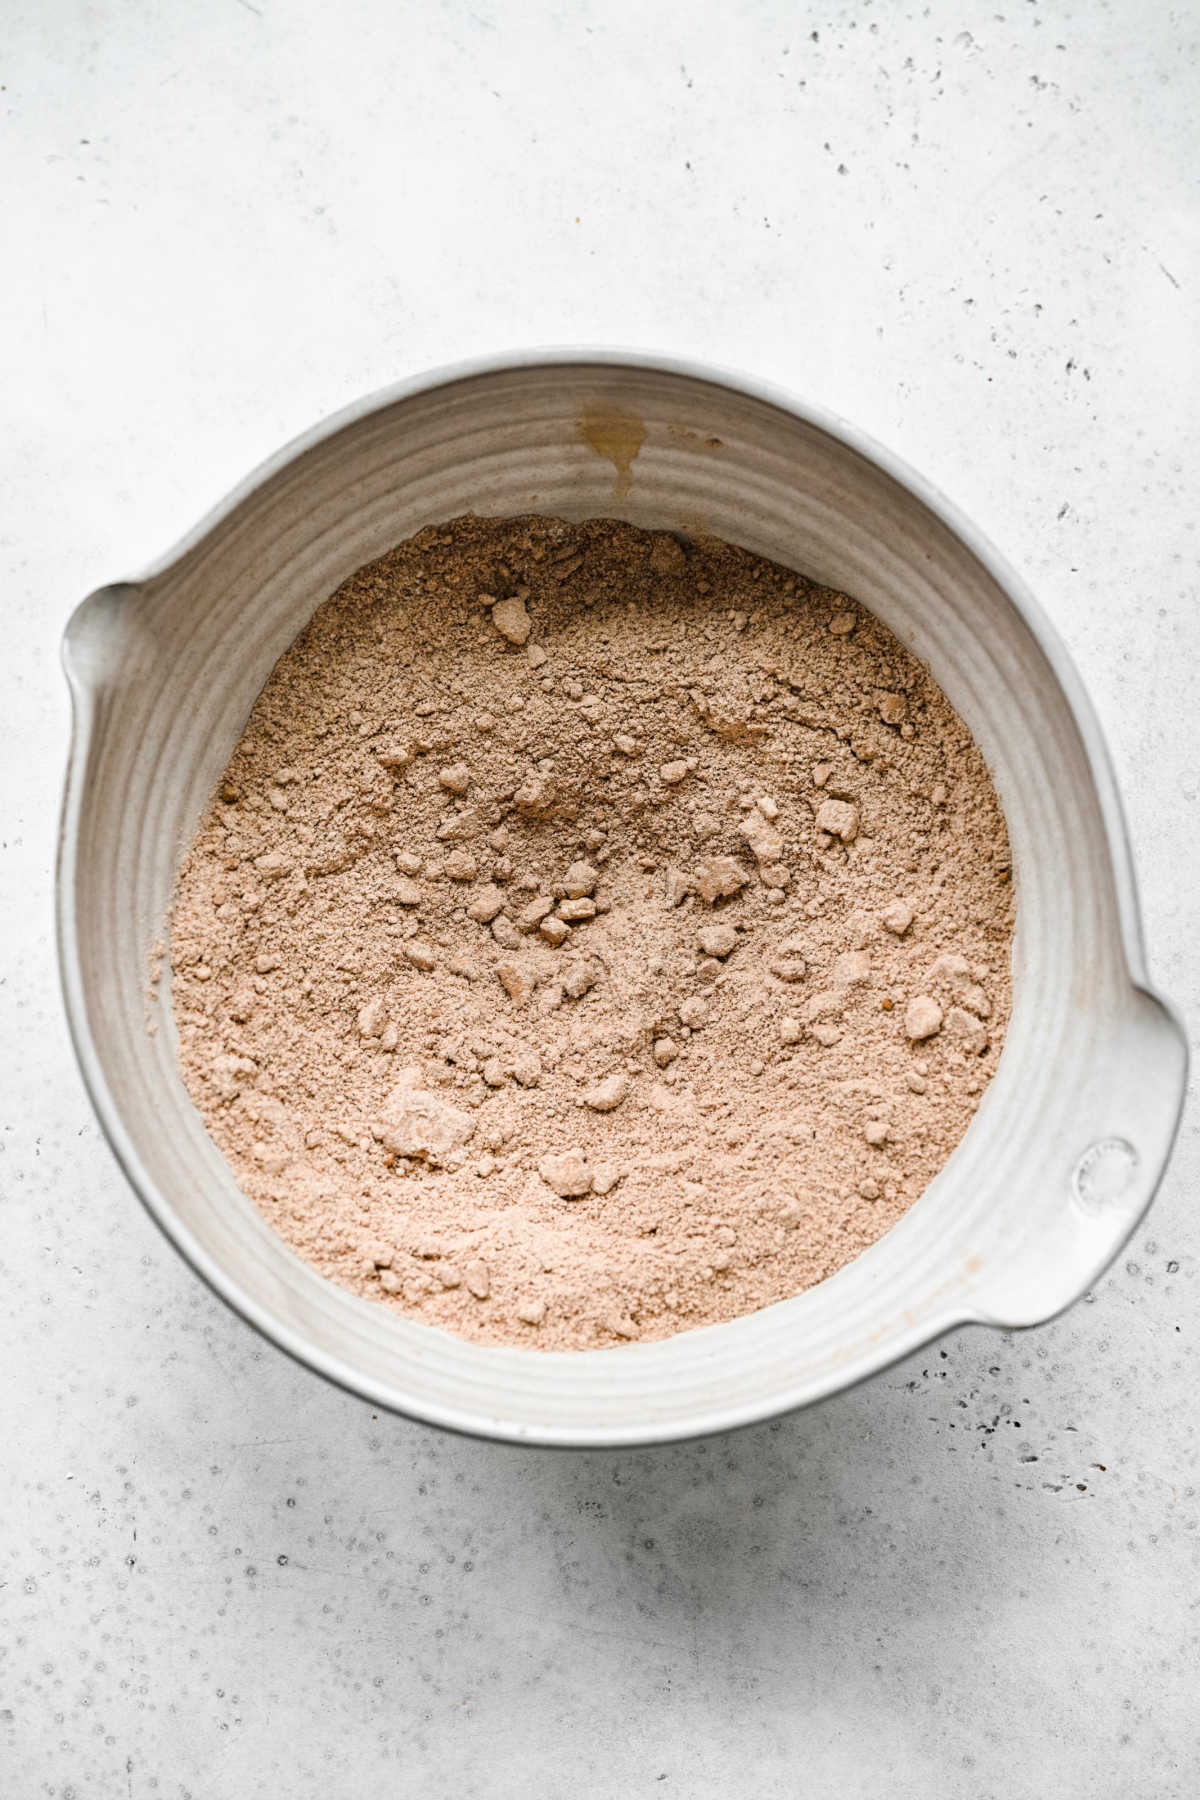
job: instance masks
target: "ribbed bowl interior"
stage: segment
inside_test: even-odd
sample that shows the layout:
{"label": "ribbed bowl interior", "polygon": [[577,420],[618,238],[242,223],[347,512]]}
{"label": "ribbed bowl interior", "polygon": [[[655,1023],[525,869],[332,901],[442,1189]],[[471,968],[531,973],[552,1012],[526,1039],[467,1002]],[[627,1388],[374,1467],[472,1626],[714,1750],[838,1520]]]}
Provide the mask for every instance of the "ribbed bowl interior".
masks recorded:
{"label": "ribbed bowl interior", "polygon": [[[204,1277],[283,1347],[375,1402],[455,1427],[550,1443],[638,1442],[715,1429],[785,1410],[847,1384],[966,1317],[1023,1324],[1047,1316],[1080,1292],[1115,1251],[1148,1200],[1170,1143],[1183,1069],[1178,1033],[1140,982],[1132,882],[1102,747],[1062,656],[1011,579],[969,531],[840,430],[738,387],[660,366],[578,360],[479,371],[370,404],[271,466],[149,577],[94,594],[71,622],[65,654],[76,702],[76,732],[64,816],[60,904],[65,990],[82,1064],[113,1147],[151,1210]],[[858,597],[927,663],[983,748],[1006,810],[1019,886],[1014,1009],[1007,1045],[975,1122],[943,1171],[896,1228],[863,1256],[812,1291],[742,1319],[645,1345],[570,1354],[479,1346],[410,1321],[329,1285],[289,1251],[242,1194],[202,1126],[176,1071],[167,986],[157,1034],[146,1031],[148,954],[166,919],[178,859],[272,666],[316,608],[351,571],[424,525],[468,511],[620,517],[643,526],[715,533]],[[585,440],[579,420],[607,410],[638,420],[645,435],[629,481]],[[1121,1175],[1098,1202],[1072,1175],[1089,1145],[1121,1141]]]}

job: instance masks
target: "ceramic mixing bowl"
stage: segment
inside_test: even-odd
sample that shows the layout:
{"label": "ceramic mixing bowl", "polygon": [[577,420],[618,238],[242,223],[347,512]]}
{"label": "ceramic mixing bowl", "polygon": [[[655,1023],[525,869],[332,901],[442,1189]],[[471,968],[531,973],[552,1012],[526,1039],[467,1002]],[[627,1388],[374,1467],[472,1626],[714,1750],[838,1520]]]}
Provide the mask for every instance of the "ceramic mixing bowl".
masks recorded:
{"label": "ceramic mixing bowl", "polygon": [[[250,1323],[301,1362],[380,1407],[489,1437],[553,1445],[616,1445],[668,1440],[744,1424],[831,1395],[965,1321],[1015,1327],[1043,1322],[1084,1292],[1114,1256],[1148,1206],[1168,1155],[1185,1090],[1185,1040],[1146,976],[1130,853],[1108,758],[1091,707],[1059,642],[1023,584],[972,527],[898,461],[841,421],[749,381],[639,356],[582,353],[479,364],[406,383],[351,407],[273,458],[151,570],[91,594],[70,620],[63,650],[75,715],[60,844],[59,934],[66,1007],[84,1076],[108,1140],[144,1205],[193,1268]],[[157,1033],[147,1030],[147,971],[153,940],[163,937],[177,862],[274,664],[315,610],[352,571],[424,525],[465,513],[620,517],[640,526],[715,533],[857,597],[929,666],[983,749],[1008,819],[1018,892],[1012,1024],[995,1074],[966,1136],[915,1206],[870,1250],[810,1291],[750,1315],[657,1342],[569,1354],[463,1342],[334,1286],[296,1257],[243,1195],[196,1113],[177,1071],[167,978]]]}

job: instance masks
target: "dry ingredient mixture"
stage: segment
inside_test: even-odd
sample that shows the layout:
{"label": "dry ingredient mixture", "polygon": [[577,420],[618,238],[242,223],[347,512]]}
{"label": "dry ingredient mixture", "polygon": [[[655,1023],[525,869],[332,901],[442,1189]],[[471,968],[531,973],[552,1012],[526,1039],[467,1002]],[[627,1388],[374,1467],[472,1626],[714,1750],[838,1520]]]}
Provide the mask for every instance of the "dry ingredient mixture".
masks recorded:
{"label": "dry ingredient mixture", "polygon": [[422,533],[353,575],[316,615],[268,680],[180,873],[170,949],[181,1064],[189,1091],[243,1188],[292,1247],[329,1278],[432,1324],[481,1341],[575,1349],[651,1338],[751,1311],[817,1283],[878,1239],[915,1200],[963,1135],[997,1059],[1009,1012],[1013,890],[1005,824],[980,752],[924,667],[855,602],[718,540],[683,541],[616,522],[462,518]]}

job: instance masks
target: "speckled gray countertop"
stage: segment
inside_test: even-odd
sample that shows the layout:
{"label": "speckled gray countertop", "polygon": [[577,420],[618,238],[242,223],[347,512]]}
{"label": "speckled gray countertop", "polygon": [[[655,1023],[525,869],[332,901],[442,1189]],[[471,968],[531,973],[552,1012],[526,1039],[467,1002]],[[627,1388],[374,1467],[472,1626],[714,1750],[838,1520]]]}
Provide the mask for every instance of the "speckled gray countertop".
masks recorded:
{"label": "speckled gray countertop", "polygon": [[1054,1326],[1022,1337],[969,1332],[820,1410],[726,1439],[633,1455],[552,1455],[455,1440],[373,1413],[282,1360],[204,1292],[144,1219],[98,1137],[65,1038],[53,964],[50,903],[55,817],[68,720],[56,640],[73,601],[161,551],[256,461],[315,418],[372,386],[461,355],[538,342],[633,343],[742,366],[846,413],[942,485],[1026,573],[1077,658],[1110,734],[1139,856],[1152,965],[1165,990],[1200,1020],[1197,541],[1200,54],[1195,14],[1137,0],[902,6],[434,4],[41,0],[7,17],[0,85],[9,256],[0,337],[3,750],[0,754],[0,1433],[0,1792],[17,1800],[633,1795],[1010,1800],[1191,1796],[1200,1786],[1197,1440],[1197,1126],[1190,1117],[1150,1222],[1095,1293]]}

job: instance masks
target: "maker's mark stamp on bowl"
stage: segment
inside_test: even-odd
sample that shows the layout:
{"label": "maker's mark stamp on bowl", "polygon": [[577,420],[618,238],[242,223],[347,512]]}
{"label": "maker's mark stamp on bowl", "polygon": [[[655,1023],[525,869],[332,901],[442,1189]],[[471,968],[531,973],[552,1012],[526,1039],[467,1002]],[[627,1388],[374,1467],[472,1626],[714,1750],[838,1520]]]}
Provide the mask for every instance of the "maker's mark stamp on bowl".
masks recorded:
{"label": "maker's mark stamp on bowl", "polygon": [[1114,1136],[1098,1140],[1085,1151],[1075,1166],[1071,1179],[1072,1190],[1077,1200],[1090,1211],[1102,1211],[1120,1201],[1129,1190],[1139,1164],[1138,1152],[1125,1138]]}

